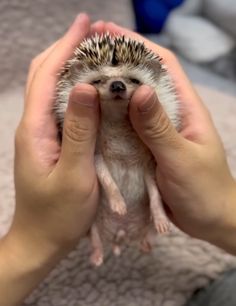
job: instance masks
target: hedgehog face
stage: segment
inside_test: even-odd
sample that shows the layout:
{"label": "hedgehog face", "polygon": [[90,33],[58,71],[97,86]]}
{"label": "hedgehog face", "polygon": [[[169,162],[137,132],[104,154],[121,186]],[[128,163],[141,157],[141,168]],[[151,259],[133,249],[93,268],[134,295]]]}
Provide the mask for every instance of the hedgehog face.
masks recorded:
{"label": "hedgehog face", "polygon": [[122,103],[127,106],[134,92],[140,85],[152,82],[152,80],[147,81],[147,75],[146,78],[146,82],[142,76],[142,72],[137,69],[133,69],[125,66],[113,67],[109,66],[101,67],[96,71],[92,71],[88,72],[79,78],[79,81],[91,84],[98,90],[100,97],[100,101],[110,101],[110,103]]}
{"label": "hedgehog face", "polygon": [[154,69],[150,69],[150,67],[144,65],[134,66],[123,64],[113,66],[108,63],[108,65],[104,65],[93,69],[84,68],[79,64],[77,67],[76,79],[75,83],[87,83],[92,85],[98,90],[101,110],[103,115],[104,116],[110,119],[114,122],[116,120],[121,121],[128,113],[128,106],[133,94],[137,88],[143,84],[148,85],[155,88],[159,77],[159,74],[154,75]]}
{"label": "hedgehog face", "polygon": [[145,84],[155,88],[156,80],[153,76],[153,72],[146,67],[133,67],[125,65],[113,66],[105,65],[96,70],[91,69],[84,72],[82,68],[78,68],[78,77],[77,82],[82,83],[87,83],[93,85],[97,90],[99,94],[101,102],[115,104],[121,104],[127,107],[132,96],[135,90],[143,84]]}
{"label": "hedgehog face", "polygon": [[67,62],[61,74],[60,82],[58,84],[58,94],[59,100],[63,102],[68,100],[69,94],[72,88],[79,83],[86,83],[91,84],[96,87],[100,97],[100,102],[102,113],[110,116],[115,113],[118,119],[123,117],[127,112],[129,102],[135,90],[143,84],[148,85],[154,88],[158,86],[160,74],[164,71],[160,58],[145,47],[144,44],[121,36],[112,37],[108,34],[103,36],[97,36],[87,39],[75,50],[73,58]]}

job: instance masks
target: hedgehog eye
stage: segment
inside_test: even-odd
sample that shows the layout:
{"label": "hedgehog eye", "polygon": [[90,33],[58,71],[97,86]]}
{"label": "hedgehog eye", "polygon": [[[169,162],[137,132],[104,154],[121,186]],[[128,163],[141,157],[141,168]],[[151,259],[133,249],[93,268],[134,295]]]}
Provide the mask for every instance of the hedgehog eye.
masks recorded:
{"label": "hedgehog eye", "polygon": [[102,82],[100,81],[102,80],[98,79],[91,82],[93,84],[98,84]]}
{"label": "hedgehog eye", "polygon": [[131,77],[130,81],[135,84],[140,84],[141,83],[138,79],[132,78]]}

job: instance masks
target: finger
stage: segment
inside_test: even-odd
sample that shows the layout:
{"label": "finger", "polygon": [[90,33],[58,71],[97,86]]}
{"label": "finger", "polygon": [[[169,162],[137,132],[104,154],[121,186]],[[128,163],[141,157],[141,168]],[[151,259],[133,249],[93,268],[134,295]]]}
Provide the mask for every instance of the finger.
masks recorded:
{"label": "finger", "polygon": [[84,39],[89,32],[90,28],[90,22],[88,16],[84,14],[80,14],[75,20],[69,30],[45,60],[37,71],[35,75],[34,82],[32,82],[32,85],[29,90],[29,96],[30,102],[26,108],[26,114],[28,113],[33,119],[38,118],[36,122],[40,122],[40,118],[41,116],[45,117],[45,115],[51,115],[52,106],[54,101],[55,92],[56,84],[58,80],[58,74],[60,70],[64,64],[72,55],[76,46]]}
{"label": "finger", "polygon": [[[45,62],[43,71],[49,72],[52,74],[57,74],[60,70],[65,61],[69,59],[73,53],[75,49],[85,37],[89,34],[90,30],[90,20],[87,14],[82,13],[78,15],[65,35],[63,36],[58,45],[58,48],[55,49],[55,52],[52,53],[50,57],[49,56]],[[49,66],[45,65],[50,62]]]}
{"label": "finger", "polygon": [[125,28],[119,26],[113,23],[106,23],[104,31],[107,31],[116,35],[124,35],[132,39],[145,43],[146,47],[150,49],[160,56],[164,65],[165,65],[173,81],[174,86],[180,101],[181,101],[182,129],[183,136],[189,139],[196,137],[196,135],[203,135],[205,131],[211,129],[212,122],[209,113],[207,109],[203,104],[201,100],[195,90],[182,68],[174,54],[169,50],[158,45],[154,43],[140,35],[132,31]]}
{"label": "finger", "polygon": [[[135,40],[142,42],[144,42],[147,48],[152,49],[157,48],[157,45],[144,37],[141,35],[133,31],[120,26],[112,22],[109,22],[105,24],[105,28],[104,31],[106,31],[112,34],[113,35],[124,35]],[[158,50],[160,51],[160,54],[164,52],[166,49],[160,46],[158,46]]]}
{"label": "finger", "polygon": [[144,85],[137,89],[132,98],[130,104],[130,118],[133,126],[136,131],[145,144],[149,147],[157,161],[164,160],[168,160],[168,156],[173,156],[173,151],[175,157],[183,151],[184,147],[184,138],[179,134],[171,123],[163,108],[158,100],[154,90],[147,86]]}
{"label": "finger", "polygon": [[74,173],[74,171],[83,175],[86,173],[93,163],[98,123],[98,94],[96,90],[93,86],[86,84],[78,84],[72,91],[70,95],[69,102],[65,118],[63,131],[62,148],[59,163],[59,168],[63,169],[69,173]]}
{"label": "finger", "polygon": [[94,35],[96,33],[100,34],[104,33],[105,29],[105,22],[100,20],[96,22],[91,25],[90,35]]}
{"label": "finger", "polygon": [[[27,94],[29,86],[31,83],[33,77],[38,68],[39,68],[48,56],[55,48],[61,40],[62,39],[59,39],[48,48],[44,51],[34,58],[31,64],[26,87],[26,94]],[[68,32],[70,32],[73,28],[76,21],[76,19],[81,15],[79,15],[72,24],[64,36],[66,36]],[[102,22],[103,21],[99,22],[97,26],[95,26],[94,30],[96,29],[99,31],[100,28],[102,32]],[[103,28],[105,25],[105,23],[103,23]]]}
{"label": "finger", "polygon": [[[60,40],[59,40],[55,42],[49,47],[44,51],[34,58],[30,66],[30,67],[29,71],[26,85],[25,90],[25,97],[28,95],[28,91],[32,81],[35,74],[35,73],[40,66],[57,45]],[[27,103],[27,101],[29,100],[25,99],[25,103]]]}

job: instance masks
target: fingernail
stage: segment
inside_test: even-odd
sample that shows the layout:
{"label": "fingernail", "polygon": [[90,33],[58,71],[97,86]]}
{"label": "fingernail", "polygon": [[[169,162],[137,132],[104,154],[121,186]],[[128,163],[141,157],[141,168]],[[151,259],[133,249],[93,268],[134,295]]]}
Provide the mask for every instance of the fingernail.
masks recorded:
{"label": "fingernail", "polygon": [[146,97],[143,102],[140,105],[139,104],[137,108],[140,113],[144,113],[148,112],[152,109],[156,102],[156,100],[155,93],[153,92],[146,96]]}
{"label": "fingernail", "polygon": [[75,22],[82,22],[84,18],[88,18],[88,15],[85,13],[79,13],[75,19]]}
{"label": "fingernail", "polygon": [[87,18],[88,17],[87,14],[83,13],[81,13],[77,15],[72,23],[69,28],[68,31],[72,28],[75,24],[83,22],[84,18]]}

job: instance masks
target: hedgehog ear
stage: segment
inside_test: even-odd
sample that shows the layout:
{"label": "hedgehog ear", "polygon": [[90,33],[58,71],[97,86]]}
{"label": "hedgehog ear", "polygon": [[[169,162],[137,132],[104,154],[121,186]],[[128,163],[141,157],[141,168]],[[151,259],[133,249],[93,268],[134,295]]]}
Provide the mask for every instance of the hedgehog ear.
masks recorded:
{"label": "hedgehog ear", "polygon": [[151,59],[153,60],[149,60],[147,63],[148,70],[149,68],[153,73],[154,76],[158,78],[159,78],[162,68],[162,66],[159,60],[155,59]]}

